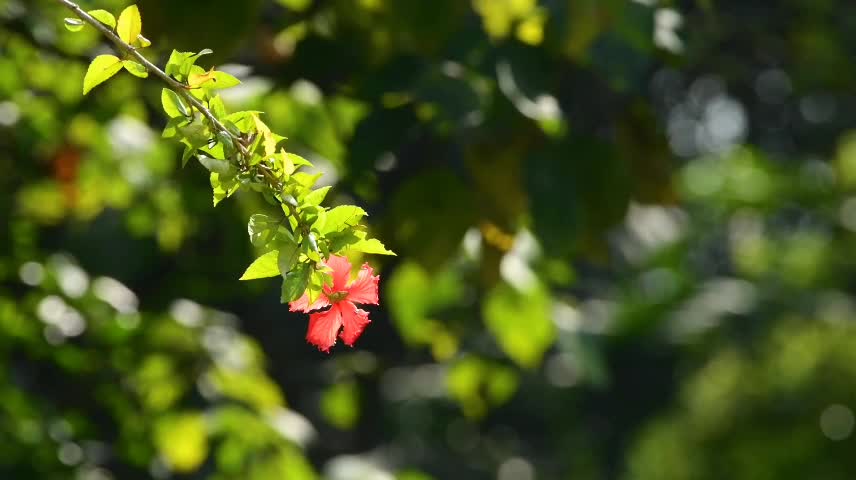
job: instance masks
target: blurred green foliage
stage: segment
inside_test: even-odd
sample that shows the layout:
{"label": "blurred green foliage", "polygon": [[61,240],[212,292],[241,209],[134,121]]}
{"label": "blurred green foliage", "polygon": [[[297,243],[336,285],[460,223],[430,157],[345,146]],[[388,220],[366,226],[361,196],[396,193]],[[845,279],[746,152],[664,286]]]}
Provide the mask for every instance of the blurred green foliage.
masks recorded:
{"label": "blurred green foliage", "polygon": [[[306,316],[285,311],[276,281],[237,282],[257,252],[243,229],[249,215],[270,209],[258,195],[240,192],[212,210],[207,171],[193,162],[181,170],[181,150],[158,136],[168,120],[161,114],[161,84],[122,73],[84,99],[80,87],[90,59],[111,49],[91,28],[73,34],[61,26],[68,13],[53,0],[0,0],[0,411],[0,477],[19,479],[445,479],[852,478],[856,390],[853,371],[856,256],[856,157],[853,54],[856,7],[845,1],[814,2],[526,0],[412,2],[403,0],[140,1],[154,49],[146,55],[163,66],[171,50],[216,49],[199,64],[230,72],[244,83],[221,94],[228,109],[260,110],[273,131],[288,136],[287,149],[311,160],[331,188],[326,200],[363,206],[370,230],[400,256],[376,261],[382,301],[355,349],[338,347],[327,357],[305,343]],[[92,0],[81,6],[119,12],[127,1]]]}

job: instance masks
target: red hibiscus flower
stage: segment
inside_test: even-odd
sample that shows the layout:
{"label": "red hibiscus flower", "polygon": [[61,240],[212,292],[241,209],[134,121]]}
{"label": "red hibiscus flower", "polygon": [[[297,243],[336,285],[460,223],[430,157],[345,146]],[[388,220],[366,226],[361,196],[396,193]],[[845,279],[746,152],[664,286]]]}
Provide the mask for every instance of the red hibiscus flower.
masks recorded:
{"label": "red hibiscus flower", "polygon": [[[290,311],[310,313],[307,341],[316,346],[322,351],[327,352],[336,342],[337,333],[346,344],[352,347],[370,321],[367,312],[358,308],[354,303],[378,305],[378,286],[379,276],[373,276],[373,269],[366,263],[361,267],[356,279],[350,281],[351,265],[347,258],[333,255],[324,263],[332,269],[333,284],[324,286],[323,291],[317,300],[311,305],[307,294],[290,303]],[[329,309],[311,313],[309,312],[330,306]]]}

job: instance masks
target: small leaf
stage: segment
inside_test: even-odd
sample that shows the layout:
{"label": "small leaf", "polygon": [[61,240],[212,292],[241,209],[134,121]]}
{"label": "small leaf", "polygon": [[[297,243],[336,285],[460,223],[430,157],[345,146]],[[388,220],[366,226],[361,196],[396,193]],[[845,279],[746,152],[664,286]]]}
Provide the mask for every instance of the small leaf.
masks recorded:
{"label": "small leaf", "polygon": [[124,68],[130,73],[136,76],[141,78],[145,78],[149,75],[144,65],[132,60],[124,60],[123,63]]}
{"label": "small leaf", "polygon": [[214,207],[224,199],[229,197],[233,194],[240,188],[241,184],[235,179],[234,175],[222,175],[215,172],[211,172],[210,177],[210,181],[213,192],[213,202]]}
{"label": "small leaf", "polygon": [[77,32],[83,29],[85,22],[79,19],[75,18],[64,18],[64,24],[66,29],[72,32]]}
{"label": "small leaf", "polygon": [[178,80],[183,81],[187,74],[186,71],[182,71],[186,62],[191,59],[190,65],[187,66],[187,72],[195,59],[193,52],[180,52],[176,50],[173,50],[165,67],[165,72]]}
{"label": "small leaf", "polygon": [[216,71],[212,69],[208,72],[191,69],[188,78],[188,85],[192,87],[199,87],[207,89],[223,89],[232,87],[242,83],[237,78],[224,72]]}
{"label": "small leaf", "polygon": [[140,34],[141,35],[137,35],[137,43],[141,46],[139,47],[145,48],[151,46],[151,41],[147,38]]}
{"label": "small leaf", "polygon": [[264,145],[265,155],[270,156],[275,154],[277,141],[275,140],[269,127],[256,115],[252,115],[256,130],[262,136]]}
{"label": "small leaf", "polygon": [[319,205],[325,199],[327,194],[332,187],[330,186],[326,186],[314,190],[307,194],[305,198],[305,203],[312,205]]}
{"label": "small leaf", "polygon": [[[210,100],[209,105],[211,112],[215,117],[215,118],[222,119],[226,116],[226,111],[225,106],[220,96],[218,95]],[[225,123],[227,128],[235,125],[231,122]],[[240,131],[235,127],[238,131],[237,133],[233,132],[236,136],[240,135]]]}
{"label": "small leaf", "polygon": [[220,71],[215,71],[213,81],[214,79],[214,84],[211,88],[217,89],[221,89],[230,88],[238,85],[242,82],[235,77],[227,73]]}
{"label": "small leaf", "polygon": [[250,217],[248,224],[248,233],[252,244],[257,247],[263,247],[268,244],[276,232],[280,222],[274,217],[263,214],[255,214]]}
{"label": "small leaf", "polygon": [[83,95],[87,94],[94,87],[110,78],[122,69],[123,64],[119,58],[113,55],[99,55],[90,64],[84,78],[83,87]]}
{"label": "small leaf", "polygon": [[179,131],[179,128],[189,121],[185,118],[181,117],[174,118],[170,118],[167,123],[162,133],[162,138],[171,138],[176,136]]}
{"label": "small leaf", "polygon": [[212,172],[221,174],[222,175],[227,175],[234,174],[235,167],[231,163],[226,160],[211,157],[204,155],[198,155],[197,157],[200,163],[207,169]]}
{"label": "small leaf", "polygon": [[300,263],[293,268],[288,273],[284,275],[284,280],[282,285],[281,302],[286,303],[296,300],[302,296],[306,289],[309,282],[310,273],[310,266],[305,263]]}
{"label": "small leaf", "polygon": [[272,250],[257,258],[246,270],[239,280],[250,280],[277,276],[281,273],[278,264],[279,250]]}
{"label": "small leaf", "polygon": [[364,239],[351,245],[349,249],[369,254],[391,255],[395,256],[397,254],[387,249],[378,239]]}
{"label": "small leaf", "polygon": [[325,234],[342,230],[347,227],[357,225],[366,214],[362,208],[351,205],[342,205],[334,208],[326,212],[326,220],[321,233]]}
{"label": "small leaf", "polygon": [[184,152],[183,152],[181,161],[182,163],[182,168],[184,167],[196,150],[197,149],[189,145],[186,145],[185,148]]}
{"label": "small leaf", "polygon": [[228,133],[219,130],[216,134],[217,139],[222,146],[225,157],[231,157],[235,152],[236,147],[231,137]]}
{"label": "small leaf", "polygon": [[110,12],[101,9],[97,9],[86,12],[91,16],[103,24],[107,26],[112,29],[115,29],[117,24],[114,16]]}
{"label": "small leaf", "polygon": [[137,37],[141,34],[141,19],[138,7],[135,5],[131,5],[123,10],[119,17],[117,25],[117,32],[121,40],[128,44],[132,44],[137,41]]}
{"label": "small leaf", "polygon": [[296,154],[292,153],[286,153],[287,158],[292,162],[295,167],[304,166],[310,166],[308,167],[314,166],[309,161],[302,157]]}
{"label": "small leaf", "polygon": [[287,241],[279,248],[279,255],[278,264],[279,270],[284,276],[291,271],[294,266],[297,262],[298,257],[299,247],[294,241]]}
{"label": "small leaf", "polygon": [[184,103],[184,102],[176,92],[168,88],[163,88],[161,98],[162,106],[165,112],[170,118],[183,117],[190,117],[190,112],[188,108]]}

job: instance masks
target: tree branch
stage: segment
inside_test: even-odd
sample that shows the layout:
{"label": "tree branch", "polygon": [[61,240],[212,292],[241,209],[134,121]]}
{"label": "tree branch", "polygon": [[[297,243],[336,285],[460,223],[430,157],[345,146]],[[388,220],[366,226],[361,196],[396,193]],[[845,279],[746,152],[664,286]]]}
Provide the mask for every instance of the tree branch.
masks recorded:
{"label": "tree branch", "polygon": [[157,66],[147,59],[134,47],[124,42],[116,33],[86,12],[75,3],[69,0],[56,0],[70,10],[79,18],[95,28],[114,43],[122,52],[135,59],[145,67],[148,72],[158,77],[186,101],[200,112],[211,124],[213,128],[226,134],[235,141],[234,143],[246,154],[239,138],[232,134],[208,109],[205,105],[188,92],[187,86],[172,78]]}
{"label": "tree branch", "polygon": [[[209,121],[213,128],[228,135],[240,151],[242,156],[246,158],[248,153],[240,138],[227,129],[210,111],[204,104],[188,92],[187,86],[171,77],[141,54],[135,47],[126,43],[112,30],[90,15],[75,3],[69,0],[56,0],[61,4],[73,12],[76,16],[96,29],[115,44],[120,51],[135,59],[150,73],[156,76],[197,110]],[[267,166],[260,164],[256,165],[275,192],[281,191],[282,187],[281,183]],[[309,226],[302,222],[296,208],[280,198],[281,203],[286,206],[289,212],[297,221],[302,232],[309,234]]]}

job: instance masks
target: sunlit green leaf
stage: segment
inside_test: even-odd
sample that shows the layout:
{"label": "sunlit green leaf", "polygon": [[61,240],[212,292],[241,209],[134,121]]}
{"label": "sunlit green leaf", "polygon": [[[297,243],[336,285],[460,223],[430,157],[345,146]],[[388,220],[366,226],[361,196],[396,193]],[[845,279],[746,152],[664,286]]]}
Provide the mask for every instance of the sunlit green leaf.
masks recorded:
{"label": "sunlit green leaf", "polygon": [[395,253],[387,249],[378,239],[363,239],[353,244],[348,247],[352,250],[369,254],[392,255],[396,255]]}
{"label": "sunlit green leaf", "polygon": [[123,63],[124,68],[130,73],[136,76],[141,78],[145,78],[149,75],[144,65],[132,60],[124,60]]}
{"label": "sunlit green leaf", "polygon": [[86,12],[94,18],[107,26],[112,29],[116,28],[117,24],[116,20],[112,13],[101,9],[97,9]]}
{"label": "sunlit green leaf", "polygon": [[204,461],[208,454],[208,437],[205,419],[201,413],[183,413],[165,417],[159,420],[154,426],[155,438],[155,443],[158,449],[174,470],[178,472],[192,472]]}
{"label": "sunlit green leaf", "polygon": [[116,29],[117,33],[121,40],[128,44],[132,44],[136,42],[138,37],[141,33],[141,19],[138,7],[135,5],[131,5],[124,9],[121,13],[118,20]]}
{"label": "sunlit green leaf", "polygon": [[123,65],[122,61],[117,57],[113,55],[99,55],[91,62],[84,78],[83,87],[83,95],[87,94],[94,87],[110,78],[122,69]]}
{"label": "sunlit green leaf", "polygon": [[85,24],[85,22],[79,19],[75,18],[65,18],[64,21],[65,28],[70,31],[75,32],[81,31]]}
{"label": "sunlit green leaf", "polygon": [[483,313],[486,325],[508,356],[523,367],[532,368],[540,363],[542,355],[554,341],[555,331],[551,314],[551,298],[541,285],[533,285],[529,291],[522,292],[504,283],[498,285],[490,292],[483,306]]}
{"label": "sunlit green leaf", "polygon": [[348,227],[357,225],[366,214],[362,208],[351,205],[342,205],[326,211],[326,220],[321,233],[325,234],[342,230]]}
{"label": "sunlit green leaf", "polygon": [[168,88],[163,88],[161,95],[161,102],[165,113],[171,118],[182,117],[186,117],[190,116],[190,111],[178,94],[174,91]]}
{"label": "sunlit green leaf", "polygon": [[278,264],[279,251],[273,250],[257,258],[252,263],[246,270],[239,280],[250,280],[277,276],[281,273]]}

